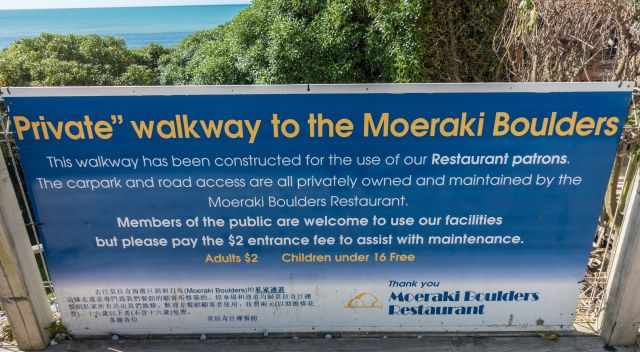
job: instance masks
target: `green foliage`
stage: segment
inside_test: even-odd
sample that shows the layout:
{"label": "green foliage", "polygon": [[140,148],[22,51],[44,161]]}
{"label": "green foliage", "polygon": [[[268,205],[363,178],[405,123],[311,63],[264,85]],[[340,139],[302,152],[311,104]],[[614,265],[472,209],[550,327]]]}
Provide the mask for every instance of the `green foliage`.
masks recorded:
{"label": "green foliage", "polygon": [[0,322],[0,342],[12,342],[14,339],[13,331],[10,324],[7,319],[6,321]]}
{"label": "green foliage", "polygon": [[110,37],[94,35],[87,36],[43,34],[37,37],[19,40],[0,52],[0,85],[9,86],[46,86],[158,84],[158,61],[162,55],[166,55],[169,51],[156,45],[136,51],[127,49],[123,40]]}
{"label": "green foliage", "polygon": [[[215,29],[198,32],[188,37],[178,45],[179,46],[168,55],[161,56],[159,68],[160,72],[160,79],[163,84],[186,84],[190,82],[195,82],[194,75],[195,72],[201,64],[203,50],[201,50],[206,44],[217,43],[221,40],[224,26]],[[194,59],[195,55],[199,55],[199,60]],[[223,55],[226,53],[222,52],[219,54]]]}
{"label": "green foliage", "polygon": [[232,21],[220,27],[196,33],[188,37],[173,50],[154,45],[138,50],[127,49],[123,41],[112,37],[43,34],[35,38],[21,40],[0,52],[0,85],[17,86],[203,84],[412,82],[489,81],[504,78],[492,47],[492,39],[506,7],[505,0],[256,0],[253,4],[239,13]]}
{"label": "green foliage", "polygon": [[168,56],[174,51],[156,44],[151,44],[143,48],[135,50],[133,50],[135,64],[129,66],[123,74],[118,80],[120,85],[156,85],[160,84],[159,78],[160,76],[160,63],[163,57]]}
{"label": "green foliage", "polygon": [[506,1],[452,0],[256,0],[251,7],[244,10],[229,23],[214,30],[197,33],[183,42],[170,56],[162,58],[160,82],[164,84],[328,83],[375,82],[482,81],[500,79],[502,75],[497,58],[492,50],[492,39],[506,7]]}
{"label": "green foliage", "polygon": [[134,59],[137,64],[153,69],[158,69],[160,60],[163,56],[168,55],[172,52],[172,49],[166,48],[154,43],[153,43],[143,48],[133,50]]}
{"label": "green foliage", "polygon": [[65,325],[64,325],[60,319],[55,319],[47,328],[47,329],[52,339],[57,337],[61,335],[68,336],[70,335],[68,330]]}
{"label": "green foliage", "polygon": [[126,86],[137,85],[135,86],[153,85],[158,85],[157,72],[151,68],[140,65],[135,64],[127,67],[126,71],[114,80],[115,85]]}

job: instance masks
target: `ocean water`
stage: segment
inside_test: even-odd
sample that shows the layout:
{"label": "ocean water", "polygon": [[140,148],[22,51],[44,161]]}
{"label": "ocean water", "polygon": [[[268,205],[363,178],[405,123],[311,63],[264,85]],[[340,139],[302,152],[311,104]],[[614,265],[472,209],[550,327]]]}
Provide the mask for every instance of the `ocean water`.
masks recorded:
{"label": "ocean water", "polygon": [[142,47],[151,43],[155,43],[170,47],[176,45],[186,36],[196,31],[215,27],[228,21],[241,10],[249,5],[207,5],[205,6],[178,6],[76,9],[22,10],[0,10],[0,48],[6,47],[17,39],[36,36],[43,32],[63,34],[89,34],[112,35],[124,39],[129,47],[134,48]]}

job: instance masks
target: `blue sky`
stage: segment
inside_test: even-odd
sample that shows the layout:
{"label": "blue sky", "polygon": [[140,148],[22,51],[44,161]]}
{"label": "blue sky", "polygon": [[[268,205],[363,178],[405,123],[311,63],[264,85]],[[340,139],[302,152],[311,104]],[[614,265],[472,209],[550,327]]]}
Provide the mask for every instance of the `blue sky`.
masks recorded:
{"label": "blue sky", "polygon": [[196,5],[219,4],[245,4],[250,3],[250,0],[18,0],[0,0],[0,10],[13,9],[36,9],[59,8],[75,8],[98,7],[119,7],[142,6],[158,6],[181,5]]}

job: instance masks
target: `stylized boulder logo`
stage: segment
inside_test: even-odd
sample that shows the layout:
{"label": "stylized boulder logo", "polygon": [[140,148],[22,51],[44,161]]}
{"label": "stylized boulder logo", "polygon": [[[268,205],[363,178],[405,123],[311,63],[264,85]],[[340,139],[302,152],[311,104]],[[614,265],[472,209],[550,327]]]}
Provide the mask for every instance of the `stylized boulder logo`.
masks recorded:
{"label": "stylized boulder logo", "polygon": [[366,292],[362,292],[357,294],[346,303],[345,308],[370,308],[368,309],[374,308],[381,309],[383,308],[378,299],[375,295]]}

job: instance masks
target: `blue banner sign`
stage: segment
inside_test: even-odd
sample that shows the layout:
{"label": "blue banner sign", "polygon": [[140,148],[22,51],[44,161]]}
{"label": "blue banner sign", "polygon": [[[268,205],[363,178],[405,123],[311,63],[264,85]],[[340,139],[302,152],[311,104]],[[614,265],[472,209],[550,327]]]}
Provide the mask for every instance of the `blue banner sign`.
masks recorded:
{"label": "blue banner sign", "polygon": [[12,88],[3,90],[28,189],[63,319],[73,334],[82,335],[108,334],[357,331],[469,331],[571,329],[576,301],[620,133],[624,125],[631,96],[629,85],[602,84],[506,84],[326,85],[123,88]]}

